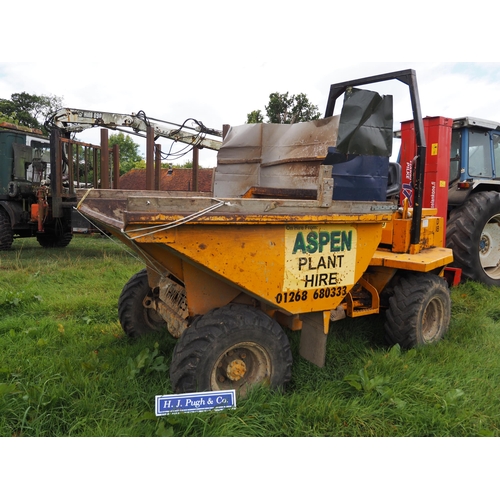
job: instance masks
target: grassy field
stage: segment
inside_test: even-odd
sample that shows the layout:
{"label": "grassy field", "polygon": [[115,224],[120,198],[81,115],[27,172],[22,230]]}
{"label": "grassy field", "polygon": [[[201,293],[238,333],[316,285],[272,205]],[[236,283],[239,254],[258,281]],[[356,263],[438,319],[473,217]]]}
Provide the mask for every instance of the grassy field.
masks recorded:
{"label": "grassy field", "polygon": [[498,436],[500,427],[500,291],[471,283],[452,289],[452,320],[448,336],[438,345],[404,352],[383,342],[383,318],[346,319],[333,325],[329,336],[326,368],[319,369],[298,357],[298,333],[289,334],[295,359],[292,382],[285,393],[273,393],[263,388],[256,389],[232,411],[189,414],[157,418],[154,414],[154,395],[171,394],[168,372],[174,341],[169,335],[156,334],[138,341],[131,341],[124,336],[117,318],[117,301],[123,286],[143,265],[119,244],[107,238],[77,235],[67,249],[42,249],[34,239],[16,240],[11,251],[0,253],[0,436],[380,436]]}

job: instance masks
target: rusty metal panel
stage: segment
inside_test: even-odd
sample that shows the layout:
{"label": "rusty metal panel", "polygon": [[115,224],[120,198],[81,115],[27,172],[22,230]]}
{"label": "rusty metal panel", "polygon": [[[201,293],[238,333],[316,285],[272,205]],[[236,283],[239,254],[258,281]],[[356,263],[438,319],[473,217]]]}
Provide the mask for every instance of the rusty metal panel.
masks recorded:
{"label": "rusty metal panel", "polygon": [[260,185],[260,162],[222,163],[218,159],[218,164],[214,173],[214,196],[223,198],[241,196],[247,192],[250,188]]}
{"label": "rusty metal panel", "polygon": [[[251,223],[260,222],[271,222],[274,217],[276,221],[285,223],[297,216],[299,222],[315,221],[322,220],[328,221],[337,220],[359,220],[370,221],[379,220],[390,221],[397,206],[393,201],[379,202],[349,201],[336,201],[327,207],[320,207],[317,200],[301,200],[245,198],[228,199],[220,201],[209,197],[190,197],[176,196],[175,192],[163,193],[151,193],[151,196],[130,192],[126,200],[127,208],[125,222],[142,222],[154,224],[178,219],[185,215],[192,215],[196,213],[204,213],[195,219],[199,221],[233,221],[239,218],[242,222]],[[87,199],[91,200],[94,195],[92,193]]]}
{"label": "rusty metal panel", "polygon": [[218,154],[218,160],[214,181],[214,197],[240,197],[252,187],[277,187],[287,189],[317,189],[317,181],[319,174],[319,168],[330,146],[335,146],[338,132],[338,115],[330,118],[293,124],[249,124],[231,128]]}
{"label": "rusty metal panel", "polygon": [[339,122],[339,116],[288,125],[276,124],[263,124],[262,155],[262,167],[277,165],[282,163],[301,162],[309,160],[323,159],[327,152],[327,148],[336,145]]}

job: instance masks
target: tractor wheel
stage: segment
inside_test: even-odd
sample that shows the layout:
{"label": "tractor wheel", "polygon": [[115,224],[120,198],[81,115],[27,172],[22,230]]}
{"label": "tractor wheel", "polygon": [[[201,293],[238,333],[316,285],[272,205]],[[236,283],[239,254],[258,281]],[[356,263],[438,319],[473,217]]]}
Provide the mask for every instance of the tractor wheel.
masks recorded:
{"label": "tractor wheel", "polygon": [[57,233],[50,232],[44,233],[38,233],[36,236],[38,242],[42,247],[47,248],[62,248],[68,246],[72,239],[73,235],[71,231],[65,231],[67,232]]}
{"label": "tractor wheel", "polygon": [[11,248],[13,241],[13,233],[9,215],[4,209],[0,207],[0,250],[8,250]]}
{"label": "tractor wheel", "polygon": [[449,290],[446,281],[438,276],[428,273],[416,273],[403,276],[395,286],[393,294],[389,299],[389,309],[387,310],[385,328],[387,340],[392,344],[398,344],[403,348],[411,348],[417,346],[435,343],[441,339],[448,329],[451,313],[451,302]]}
{"label": "tractor wheel", "polygon": [[236,389],[240,396],[245,396],[249,387],[259,384],[265,384],[273,388],[283,388],[291,378],[292,355],[288,338],[278,323],[261,311],[252,307],[239,304],[229,304],[197,318],[184,332],[175,346],[170,371],[172,387],[176,393]]}
{"label": "tractor wheel", "polygon": [[500,286],[500,193],[494,192],[480,192],[474,194],[461,206],[452,211],[447,225],[447,232],[446,236],[447,246],[453,250],[454,258],[454,266],[462,269],[463,280],[469,280],[481,282],[487,285]]}
{"label": "tractor wheel", "polygon": [[123,288],[118,301],[118,314],[120,323],[125,333],[132,338],[137,338],[149,333],[159,331],[166,327],[166,324],[159,314],[153,309],[144,307],[143,302],[147,295],[151,293],[151,289],[148,282],[147,270],[143,269],[131,277],[127,283]]}

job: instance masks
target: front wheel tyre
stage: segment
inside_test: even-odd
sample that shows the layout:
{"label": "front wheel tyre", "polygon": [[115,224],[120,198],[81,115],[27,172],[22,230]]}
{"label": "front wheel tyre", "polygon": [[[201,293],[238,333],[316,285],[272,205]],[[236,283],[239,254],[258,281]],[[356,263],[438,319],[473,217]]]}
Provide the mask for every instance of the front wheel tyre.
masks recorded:
{"label": "front wheel tyre", "polygon": [[417,346],[437,343],[445,334],[449,325],[451,314],[451,302],[449,290],[446,281],[438,276],[427,273],[414,273],[402,277],[394,288],[394,293],[389,299],[389,308],[386,314],[386,322],[385,327],[386,337],[390,344],[398,344],[403,348],[411,348]]}
{"label": "front wheel tyre", "polygon": [[245,396],[250,387],[260,384],[282,389],[291,378],[292,356],[288,338],[278,323],[261,311],[252,307],[239,304],[229,304],[197,318],[184,332],[175,346],[170,371],[170,376],[173,389],[177,393],[236,389],[240,396]]}

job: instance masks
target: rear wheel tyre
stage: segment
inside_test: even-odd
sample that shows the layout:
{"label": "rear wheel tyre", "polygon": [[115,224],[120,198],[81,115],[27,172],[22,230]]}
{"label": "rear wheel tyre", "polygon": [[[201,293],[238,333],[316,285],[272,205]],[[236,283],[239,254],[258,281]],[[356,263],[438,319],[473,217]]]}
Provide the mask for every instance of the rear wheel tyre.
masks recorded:
{"label": "rear wheel tyre", "polygon": [[63,248],[69,245],[71,241],[73,236],[72,232],[68,231],[59,234],[50,232],[44,233],[38,233],[36,236],[38,242],[42,247],[47,248]]}
{"label": "rear wheel tyre", "polygon": [[398,344],[403,348],[411,348],[417,346],[437,343],[445,334],[449,325],[451,313],[451,302],[449,290],[446,281],[438,276],[427,273],[405,275],[394,288],[394,292],[389,301],[389,308],[386,314],[385,332],[387,340],[392,344]]}
{"label": "rear wheel tyre", "polygon": [[454,266],[461,268],[463,280],[471,280],[481,282],[487,285],[500,286],[500,193],[494,192],[482,192],[474,194],[461,206],[452,211],[447,225],[447,232],[446,236],[447,246],[453,250],[454,258]]}
{"label": "rear wheel tyre", "polygon": [[176,393],[236,389],[240,397],[245,395],[250,387],[261,384],[268,385],[272,388],[283,388],[291,378],[292,356],[288,338],[278,323],[261,311],[252,307],[239,304],[229,304],[197,318],[184,332],[175,346],[170,371],[172,387]]}
{"label": "rear wheel tyre", "polygon": [[152,293],[148,283],[147,270],[143,269],[131,277],[127,283],[123,288],[118,301],[118,314],[120,323],[125,333],[132,338],[137,338],[150,333],[160,331],[166,327],[166,324],[159,314],[153,309],[144,307],[143,302],[146,297]]}
{"label": "rear wheel tyre", "polygon": [[11,248],[13,241],[13,233],[9,215],[3,208],[0,208],[0,250],[8,250]]}

